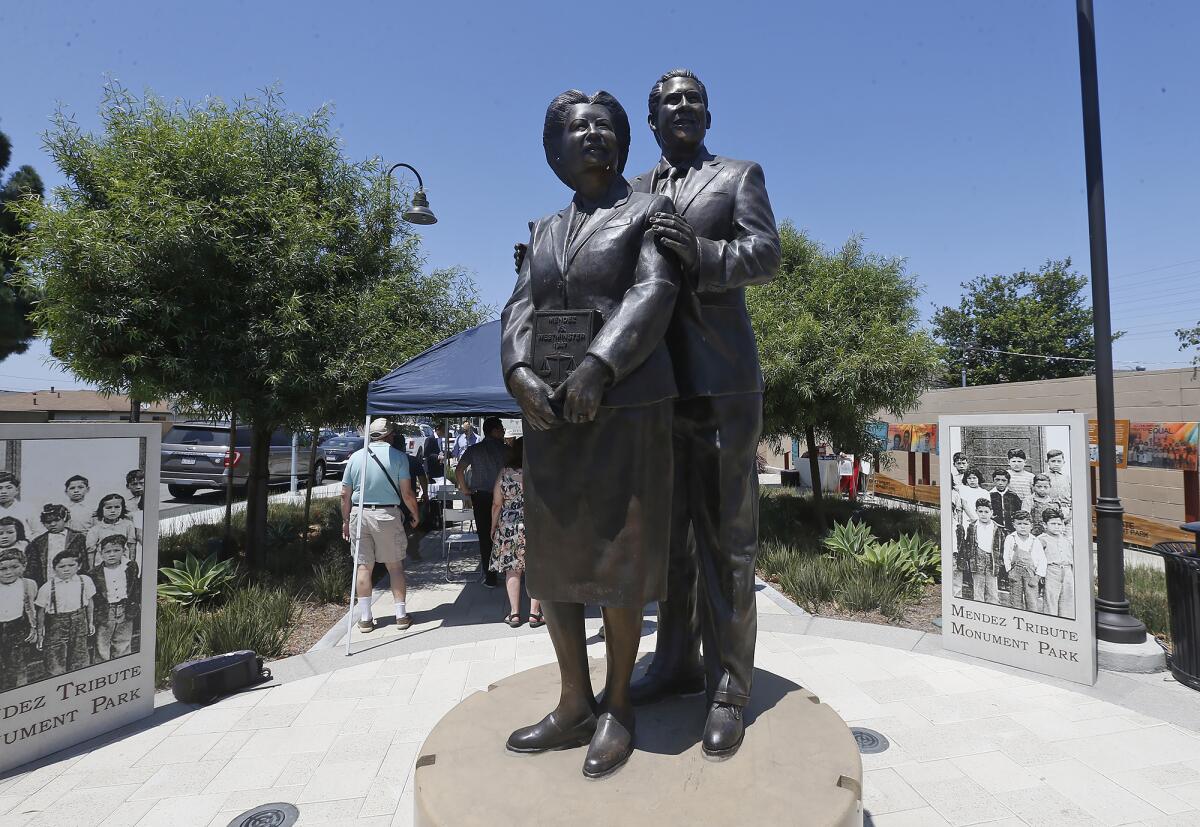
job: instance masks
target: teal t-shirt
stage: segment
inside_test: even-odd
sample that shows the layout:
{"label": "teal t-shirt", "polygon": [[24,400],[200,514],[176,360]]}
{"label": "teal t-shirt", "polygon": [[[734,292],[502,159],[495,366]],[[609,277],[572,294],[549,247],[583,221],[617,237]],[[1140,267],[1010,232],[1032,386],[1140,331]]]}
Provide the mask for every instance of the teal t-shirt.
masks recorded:
{"label": "teal t-shirt", "polygon": [[[401,505],[400,500],[377,464],[367,456],[364,449],[359,449],[348,459],[343,476],[343,486],[352,488],[352,502],[356,504],[360,502],[361,479],[365,462],[367,468],[365,505]],[[382,442],[374,442],[369,445],[371,451],[387,470],[397,489],[402,488],[400,481],[410,479],[408,458],[404,452]]]}

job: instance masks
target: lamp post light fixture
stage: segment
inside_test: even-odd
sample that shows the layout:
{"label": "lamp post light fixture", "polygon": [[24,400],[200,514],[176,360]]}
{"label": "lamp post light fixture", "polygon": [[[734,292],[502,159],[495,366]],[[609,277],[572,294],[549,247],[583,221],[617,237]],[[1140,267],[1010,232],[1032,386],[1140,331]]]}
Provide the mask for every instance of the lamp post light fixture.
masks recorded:
{"label": "lamp post light fixture", "polygon": [[1123,508],[1118,496],[1116,474],[1114,388],[1106,231],[1093,1],[1077,0],[1077,17],[1088,210],[1094,332],[1099,464],[1099,489],[1095,507],[1096,513],[1098,594],[1096,600],[1096,633],[1098,639],[1112,643],[1138,644],[1146,641],[1146,626],[1132,615],[1125,589],[1123,529]]}
{"label": "lamp post light fixture", "polygon": [[407,222],[418,225],[431,225],[437,223],[437,218],[429,207],[429,203],[423,187],[423,181],[418,171],[411,165],[404,163],[396,163],[387,170],[389,180],[394,169],[402,167],[412,171],[418,181],[418,189],[413,196],[410,208],[402,213],[402,218]]}
{"label": "lamp post light fixture", "polygon": [[[404,163],[396,163],[387,170],[386,175],[389,180],[388,197],[390,202],[392,171],[401,167],[408,169],[415,175],[418,181],[418,190],[414,193],[410,207],[400,215],[406,222],[417,225],[431,225],[436,223],[437,219],[431,209],[423,187],[423,181],[418,171],[411,165]],[[360,496],[360,501],[357,505],[357,523],[353,534],[352,547],[353,562],[352,569],[350,608],[346,616],[346,656],[351,656],[351,634],[357,600],[357,572],[361,542],[365,496]],[[364,447],[369,453],[371,413],[368,407],[365,417],[363,431]],[[368,597],[361,599],[372,600]]]}

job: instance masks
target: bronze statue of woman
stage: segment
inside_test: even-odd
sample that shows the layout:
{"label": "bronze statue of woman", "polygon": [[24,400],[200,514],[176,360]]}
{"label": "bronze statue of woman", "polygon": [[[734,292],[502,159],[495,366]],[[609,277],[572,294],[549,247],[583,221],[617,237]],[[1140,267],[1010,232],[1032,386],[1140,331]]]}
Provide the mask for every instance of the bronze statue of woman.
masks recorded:
{"label": "bronze statue of woman", "polygon": [[[565,209],[532,222],[528,251],[502,318],[502,365],[509,389],[520,404],[525,418],[525,505],[527,590],[541,602],[560,669],[561,693],[558,705],[541,722],[513,731],[506,746],[514,752],[537,752],[589,745],[582,772],[593,779],[611,773],[627,760],[634,746],[634,715],[629,690],[645,604],[665,597],[670,506],[672,402],[677,390],[664,338],[681,278],[675,258],[665,255],[648,231],[653,214],[674,212],[666,196],[633,192],[623,176],[631,135],[626,112],[606,91],[588,95],[571,89],[555,98],[546,111],[542,141],[550,167],[575,194]],[[539,312],[558,311],[548,321],[594,316],[598,329],[566,379],[552,389],[563,372],[534,361]],[[598,707],[590,684],[584,625],[585,604],[601,605],[606,633],[607,672],[603,705]]]}

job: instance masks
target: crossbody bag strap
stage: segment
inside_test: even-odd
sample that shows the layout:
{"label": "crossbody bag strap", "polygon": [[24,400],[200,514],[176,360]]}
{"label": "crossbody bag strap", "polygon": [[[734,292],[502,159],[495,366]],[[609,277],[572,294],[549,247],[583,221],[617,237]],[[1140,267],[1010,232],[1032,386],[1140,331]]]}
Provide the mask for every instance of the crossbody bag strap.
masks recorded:
{"label": "crossbody bag strap", "polygon": [[[411,521],[412,516],[405,504],[404,499],[396,483],[391,477],[386,468],[379,459],[368,446],[367,453],[384,474],[385,478],[396,494],[399,501],[399,507],[403,513],[406,521]],[[363,495],[365,498],[365,473],[364,471]]]}

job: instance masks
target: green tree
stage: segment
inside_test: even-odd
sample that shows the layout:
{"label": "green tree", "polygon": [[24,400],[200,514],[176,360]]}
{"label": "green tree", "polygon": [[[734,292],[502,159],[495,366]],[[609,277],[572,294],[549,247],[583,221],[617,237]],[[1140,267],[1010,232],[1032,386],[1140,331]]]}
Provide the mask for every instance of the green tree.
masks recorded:
{"label": "green tree", "polygon": [[[13,172],[0,189],[0,363],[10,356],[25,352],[35,334],[34,326],[29,316],[37,297],[35,291],[16,283],[16,248],[21,236],[28,228],[8,206],[20,199],[33,197],[40,198],[44,193],[44,185],[38,173],[30,165],[23,165]],[[12,158],[12,145],[9,137],[0,131],[0,177],[7,168]]]}
{"label": "green tree", "polygon": [[61,112],[47,136],[47,148],[69,183],[55,191],[53,202],[22,202],[20,213],[33,227],[23,251],[30,263],[30,278],[45,294],[33,317],[50,339],[52,353],[83,379],[139,399],[181,398],[182,403],[220,417],[233,412],[253,429],[246,524],[250,564],[258,565],[265,550],[268,445],[274,428],[357,419],[363,411],[366,383],[443,337],[479,321],[485,313],[468,278],[453,270],[423,274],[416,236],[397,220],[401,204],[379,161],[353,163],[343,157],[326,108],[304,116],[288,113],[276,91],[230,105],[212,98],[201,104],[167,103],[153,96],[138,99],[116,85],[108,86],[100,109],[101,133],[85,134]]}
{"label": "green tree", "polygon": [[1185,351],[1189,348],[1194,348],[1193,361],[1193,365],[1200,366],[1200,323],[1195,326],[1196,327],[1177,329],[1176,334],[1180,341],[1180,350]]}
{"label": "green tree", "polygon": [[[859,237],[850,238],[837,252],[829,252],[786,222],[780,227],[782,259],[779,275],[772,282],[747,290],[748,305],[758,341],[765,381],[764,410],[764,436],[772,440],[803,433],[808,444],[813,480],[820,480],[816,458],[817,436],[828,438],[841,449],[859,453],[883,448],[873,442],[868,429],[877,412],[886,410],[898,416],[915,407],[920,395],[937,373],[941,352],[928,334],[919,328],[918,287],[906,273],[903,260],[866,253]],[[816,485],[813,492],[819,515],[820,487]]]}
{"label": "green tree", "polygon": [[[964,293],[957,308],[939,306],[933,317],[933,334],[948,350],[941,379],[947,385],[960,385],[963,366],[967,371],[967,381],[974,385],[1036,380],[1084,375],[1094,371],[1093,313],[1083,294],[1088,279],[1072,270],[1070,257],[1060,261],[1049,260],[1035,272],[1022,271],[1008,275],[981,276],[962,285]],[[1045,360],[1037,356],[1069,357]]]}

